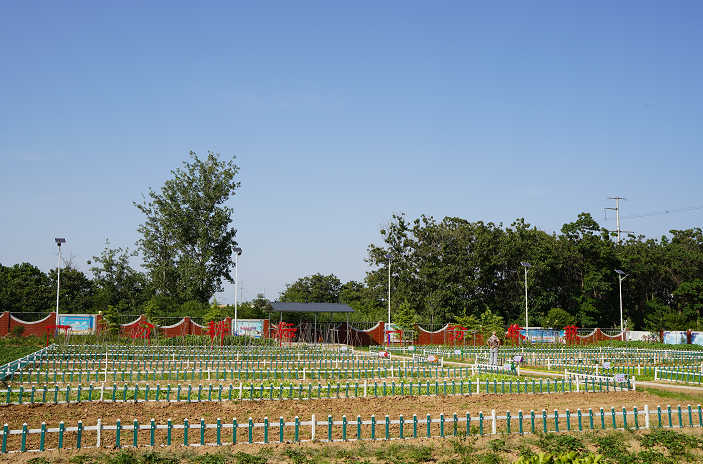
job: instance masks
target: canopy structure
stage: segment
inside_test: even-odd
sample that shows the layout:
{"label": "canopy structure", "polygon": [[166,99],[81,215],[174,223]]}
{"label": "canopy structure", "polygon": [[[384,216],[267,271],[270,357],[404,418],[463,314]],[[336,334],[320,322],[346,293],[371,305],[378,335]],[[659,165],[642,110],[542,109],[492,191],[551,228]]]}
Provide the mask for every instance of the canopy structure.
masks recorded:
{"label": "canopy structure", "polygon": [[267,311],[284,312],[307,313],[351,313],[355,310],[346,304],[340,303],[306,303],[284,302],[269,302],[264,309]]}
{"label": "canopy structure", "polygon": [[[340,303],[306,303],[284,302],[269,302],[264,309],[266,311],[280,313],[279,322],[282,321],[282,313],[310,313],[314,314],[314,334],[313,341],[317,342],[317,313],[330,313],[330,320],[332,314],[339,313],[347,313],[347,327],[348,325],[348,314],[355,310],[346,304]],[[332,343],[342,342],[337,335],[337,329],[333,327],[329,329],[332,332],[331,339]],[[345,330],[346,336],[348,339],[348,330]],[[345,341],[348,345],[348,340]]]}

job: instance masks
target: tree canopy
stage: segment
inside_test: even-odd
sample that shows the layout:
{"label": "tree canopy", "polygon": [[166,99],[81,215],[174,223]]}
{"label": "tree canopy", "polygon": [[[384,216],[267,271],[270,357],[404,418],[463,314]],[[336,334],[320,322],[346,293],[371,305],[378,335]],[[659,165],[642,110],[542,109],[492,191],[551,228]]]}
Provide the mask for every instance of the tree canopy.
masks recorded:
{"label": "tree canopy", "polygon": [[191,150],[192,162],[183,161],[183,168],[172,171],[173,178],[166,181],[159,192],[150,188],[147,201],[134,205],[146,215],[146,221],[137,229],[143,237],[137,242],[143,258],[143,263],[154,291],[171,298],[174,302],[181,303],[191,300],[207,303],[215,292],[222,291],[222,280],[234,283],[229,271],[234,265],[231,248],[238,243],[234,240],[237,231],[231,227],[233,209],[223,204],[235,193],[240,184],[233,180],[239,169],[234,163],[234,159],[228,161],[220,160],[220,155],[208,151],[207,159],[202,160]]}

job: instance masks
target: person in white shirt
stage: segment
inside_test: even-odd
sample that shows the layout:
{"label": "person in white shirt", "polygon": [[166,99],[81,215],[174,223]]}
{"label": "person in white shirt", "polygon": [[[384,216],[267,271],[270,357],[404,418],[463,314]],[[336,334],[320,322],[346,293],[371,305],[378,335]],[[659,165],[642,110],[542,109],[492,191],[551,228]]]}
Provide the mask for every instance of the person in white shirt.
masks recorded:
{"label": "person in white shirt", "polygon": [[501,343],[499,338],[496,336],[496,332],[493,330],[492,335],[488,340],[487,343],[490,349],[490,357],[489,364],[494,365],[498,365],[498,356],[499,348]]}

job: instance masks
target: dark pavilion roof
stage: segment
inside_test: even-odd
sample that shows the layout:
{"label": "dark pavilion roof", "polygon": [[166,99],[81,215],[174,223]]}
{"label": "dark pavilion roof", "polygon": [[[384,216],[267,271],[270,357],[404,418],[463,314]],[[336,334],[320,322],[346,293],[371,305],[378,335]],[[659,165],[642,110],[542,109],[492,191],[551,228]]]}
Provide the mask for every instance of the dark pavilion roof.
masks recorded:
{"label": "dark pavilion roof", "polygon": [[340,303],[306,303],[284,302],[269,302],[267,306],[264,309],[268,311],[283,312],[308,313],[351,313],[355,310],[346,304]]}

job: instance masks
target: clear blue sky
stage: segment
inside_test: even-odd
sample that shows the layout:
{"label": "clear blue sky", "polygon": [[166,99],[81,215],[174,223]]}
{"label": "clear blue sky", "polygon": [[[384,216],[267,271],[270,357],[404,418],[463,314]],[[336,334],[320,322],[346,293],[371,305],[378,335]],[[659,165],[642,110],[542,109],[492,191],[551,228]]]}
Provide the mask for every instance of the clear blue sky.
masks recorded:
{"label": "clear blue sky", "polygon": [[[27,261],[47,271],[56,265],[54,237],[66,237],[65,253],[72,253],[81,270],[88,272],[87,260],[100,254],[108,238],[113,246],[133,249],[143,217],[133,205],[150,187],[159,189],[192,150],[204,156],[209,149],[238,159],[241,188],[230,202],[242,254],[239,275],[247,301],[264,289],[271,299],[297,278],[316,273],[335,274],[343,281],[364,279],[368,244],[382,244],[379,223],[402,211],[412,220],[422,214],[508,224],[518,217],[551,233],[585,210],[602,220],[609,196],[624,196],[620,214],[627,215],[703,205],[703,2],[595,1],[412,2],[406,1],[129,2],[0,1],[0,264],[11,265]],[[701,227],[703,209],[622,221],[622,229],[657,238],[674,229]],[[234,303],[234,286],[228,285],[219,300]]]}

